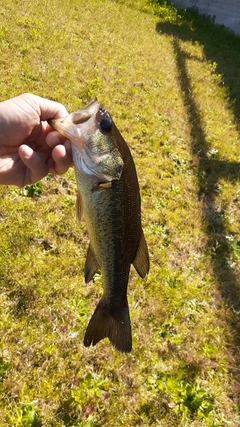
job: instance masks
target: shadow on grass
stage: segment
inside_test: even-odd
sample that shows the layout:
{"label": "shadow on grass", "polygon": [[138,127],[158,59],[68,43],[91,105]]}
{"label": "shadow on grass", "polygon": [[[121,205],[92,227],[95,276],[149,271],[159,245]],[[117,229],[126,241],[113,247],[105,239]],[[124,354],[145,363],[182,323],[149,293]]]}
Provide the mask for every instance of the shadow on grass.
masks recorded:
{"label": "shadow on grass", "polygon": [[[238,347],[240,343],[240,322],[239,318],[240,306],[240,285],[239,280],[229,264],[229,260],[232,249],[226,238],[228,231],[224,216],[224,209],[220,213],[214,201],[219,188],[219,181],[225,179],[233,183],[240,179],[240,163],[224,161],[215,159],[209,159],[207,154],[210,148],[207,140],[198,106],[190,89],[191,84],[186,65],[188,53],[183,50],[180,45],[181,40],[200,43],[203,47],[206,60],[217,63],[217,71],[224,76],[224,84],[228,87],[229,102],[235,116],[236,126],[239,127],[240,119],[240,38],[224,28],[213,24],[209,18],[199,16],[196,10],[187,10],[179,13],[181,17],[181,25],[164,22],[157,23],[156,31],[162,34],[166,34],[172,36],[172,45],[174,50],[183,100],[187,110],[189,123],[191,131],[192,153],[197,160],[197,172],[199,188],[199,196],[203,201],[205,226],[208,237],[208,244],[207,251],[211,254],[212,264],[219,288],[225,301],[234,313],[232,317],[232,328],[235,341],[234,346]],[[238,362],[240,361],[239,355],[234,352]],[[240,393],[236,392],[238,396],[240,401]]]}

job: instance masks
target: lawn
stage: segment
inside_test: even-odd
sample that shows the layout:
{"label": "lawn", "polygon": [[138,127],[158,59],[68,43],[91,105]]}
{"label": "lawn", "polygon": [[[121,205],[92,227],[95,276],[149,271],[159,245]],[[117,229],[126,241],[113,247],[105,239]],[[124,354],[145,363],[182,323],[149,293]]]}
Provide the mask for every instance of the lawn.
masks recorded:
{"label": "lawn", "polygon": [[31,92],[63,103],[70,112],[80,108],[94,96],[107,108],[132,151],[138,174],[141,191],[143,226],[149,249],[151,266],[149,276],[143,280],[131,269],[128,294],[133,332],[133,349],[131,354],[121,354],[104,339],[96,347],[84,348],[83,338],[90,317],[102,293],[101,275],[97,274],[89,285],[85,285],[83,272],[88,242],[85,225],[76,221],[75,209],[76,187],[73,168],[61,177],[48,176],[39,183],[24,188],[0,187],[0,427],[110,427],[125,426],[192,427],[240,426],[240,357],[239,353],[240,335],[240,154],[240,38],[192,10],[178,12],[165,2],[142,0],[132,1],[40,0],[9,0],[0,6],[0,29],[1,63],[0,101],[25,92]]}

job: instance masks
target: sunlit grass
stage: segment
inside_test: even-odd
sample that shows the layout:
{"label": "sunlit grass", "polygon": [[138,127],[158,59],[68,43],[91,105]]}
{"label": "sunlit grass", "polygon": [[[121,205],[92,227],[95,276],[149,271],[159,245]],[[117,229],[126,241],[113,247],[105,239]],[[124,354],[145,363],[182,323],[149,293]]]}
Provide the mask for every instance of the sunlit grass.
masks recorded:
{"label": "sunlit grass", "polygon": [[109,110],[132,151],[137,168],[141,190],[143,223],[151,259],[151,270],[146,280],[141,280],[132,268],[129,283],[129,299],[133,333],[133,351],[129,356],[118,353],[106,340],[89,349],[83,347],[83,336],[90,317],[102,292],[101,275],[96,275],[92,283],[85,285],[83,271],[88,240],[84,224],[78,224],[75,217],[75,181],[72,169],[63,177],[48,177],[35,185],[21,189],[2,187],[0,191],[0,325],[1,329],[0,352],[0,425],[32,427],[129,426],[194,427],[239,425],[238,363],[240,226],[239,151],[239,112],[240,88],[238,68],[239,39],[192,12],[179,13],[165,2],[129,1],[37,1],[7,2],[0,6],[1,100],[27,91],[62,102],[71,111],[79,108],[95,95]]}

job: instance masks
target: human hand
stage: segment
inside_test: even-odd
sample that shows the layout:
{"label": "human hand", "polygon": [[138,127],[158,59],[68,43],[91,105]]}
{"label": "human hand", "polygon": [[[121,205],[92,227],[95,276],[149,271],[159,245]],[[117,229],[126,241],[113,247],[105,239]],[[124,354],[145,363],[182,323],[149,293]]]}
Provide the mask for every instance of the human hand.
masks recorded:
{"label": "human hand", "polygon": [[49,173],[60,174],[64,174],[72,164],[71,143],[57,132],[52,130],[47,120],[51,118],[60,118],[69,115],[63,105],[47,99],[31,94],[24,94],[0,103],[0,184],[11,185],[15,185],[20,187],[37,182]]}

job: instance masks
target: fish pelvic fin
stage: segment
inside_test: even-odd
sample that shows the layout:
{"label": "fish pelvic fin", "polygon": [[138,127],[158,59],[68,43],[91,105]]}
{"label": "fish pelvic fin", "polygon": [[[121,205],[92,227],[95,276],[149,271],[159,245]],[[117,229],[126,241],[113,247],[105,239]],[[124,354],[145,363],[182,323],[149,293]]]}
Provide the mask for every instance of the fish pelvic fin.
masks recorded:
{"label": "fish pelvic fin", "polygon": [[95,346],[99,341],[105,338],[109,338],[110,341],[115,348],[120,351],[128,353],[131,352],[132,346],[132,339],[131,326],[127,298],[122,307],[110,308],[103,297],[98,304],[91,318],[86,331],[84,339],[84,343],[85,347],[89,347],[91,345]]}
{"label": "fish pelvic fin", "polygon": [[145,238],[143,231],[142,231],[137,250],[133,263],[134,266],[139,275],[143,278],[148,274],[150,266],[149,256],[147,244]]}

